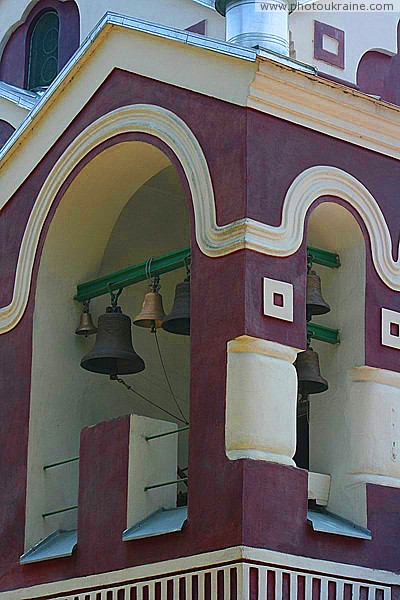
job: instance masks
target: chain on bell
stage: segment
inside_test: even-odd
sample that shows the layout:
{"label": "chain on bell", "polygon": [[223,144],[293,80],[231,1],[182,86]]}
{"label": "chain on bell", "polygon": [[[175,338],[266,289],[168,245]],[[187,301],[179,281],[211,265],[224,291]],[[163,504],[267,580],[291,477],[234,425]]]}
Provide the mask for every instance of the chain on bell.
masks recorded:
{"label": "chain on bell", "polygon": [[317,354],[310,346],[306,351],[299,353],[296,360],[295,365],[298,377],[298,389],[302,397],[306,397],[310,394],[317,394],[327,391],[329,386],[327,380],[321,376],[318,352]]}
{"label": "chain on bell", "polygon": [[190,278],[189,276],[182,282],[176,285],[174,304],[172,310],[164,319],[162,323],[162,328],[168,332],[180,335],[190,335]]}
{"label": "chain on bell", "polygon": [[331,309],[329,305],[322,296],[321,287],[321,279],[314,270],[310,270],[307,275],[307,283],[306,306],[306,316],[308,321],[315,315],[320,315],[327,314]]}
{"label": "chain on bell", "polygon": [[84,301],[84,311],[81,315],[79,324],[75,332],[76,335],[83,335],[87,337],[96,333],[97,329],[93,323],[91,315],[89,311],[89,301]]}
{"label": "chain on bell", "polygon": [[158,278],[155,278],[153,282],[150,285],[151,291],[146,294],[143,303],[142,308],[140,312],[133,321],[134,325],[146,328],[160,328],[164,319],[166,316],[163,307],[162,295],[159,292],[160,287]]}
{"label": "chain on bell", "polygon": [[84,356],[81,362],[81,367],[92,372],[109,375],[112,379],[119,375],[125,375],[138,373],[144,370],[145,364],[143,360],[135,351],[132,344],[131,331],[131,321],[130,317],[124,314],[119,306],[111,306],[106,309],[106,313],[99,317],[98,326],[98,330],[94,347],[88,354]]}

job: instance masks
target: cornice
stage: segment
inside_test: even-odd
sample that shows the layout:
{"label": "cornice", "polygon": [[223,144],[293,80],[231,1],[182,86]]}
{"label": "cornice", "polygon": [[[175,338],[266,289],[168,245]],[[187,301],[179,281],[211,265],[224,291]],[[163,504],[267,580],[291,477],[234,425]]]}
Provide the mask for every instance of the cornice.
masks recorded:
{"label": "cornice", "polygon": [[323,79],[315,75],[279,65],[270,60],[264,60],[260,58],[258,71],[249,92],[247,107],[254,109],[320,132],[328,135],[397,159],[400,159],[400,107],[384,102],[338,83]]}
{"label": "cornice", "polygon": [[0,600],[26,600],[27,596],[32,600],[49,596],[54,597],[63,597],[69,594],[74,594],[76,590],[89,593],[99,586],[122,585],[127,581],[157,579],[166,574],[171,577],[176,573],[180,574],[186,571],[205,569],[210,566],[240,563],[269,566],[290,569],[296,569],[325,576],[345,578],[350,584],[352,580],[391,585],[400,585],[400,575],[389,571],[374,569],[362,566],[330,561],[283,553],[272,550],[247,546],[234,546],[223,549],[160,562],[122,569],[115,571],[89,575],[58,581],[39,584],[30,587],[0,592]]}

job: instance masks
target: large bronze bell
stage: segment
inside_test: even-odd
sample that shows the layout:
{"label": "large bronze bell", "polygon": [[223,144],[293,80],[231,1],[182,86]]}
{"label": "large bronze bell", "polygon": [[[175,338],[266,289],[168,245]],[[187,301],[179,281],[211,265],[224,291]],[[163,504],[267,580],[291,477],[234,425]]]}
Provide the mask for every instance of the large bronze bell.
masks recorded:
{"label": "large bronze bell", "polygon": [[97,329],[93,323],[91,315],[89,311],[89,303],[84,301],[84,311],[81,315],[79,324],[75,332],[76,335],[83,335],[87,337],[97,332]]}
{"label": "large bronze bell", "polygon": [[81,367],[92,372],[109,375],[112,379],[119,375],[125,375],[138,373],[144,370],[145,366],[143,359],[137,355],[133,348],[131,336],[131,320],[129,316],[123,314],[119,306],[115,306],[106,308],[106,313],[99,317],[98,326],[98,330],[94,347],[88,354],[84,356],[81,362]]}
{"label": "large bronze bell", "polygon": [[315,315],[320,315],[328,313],[331,310],[329,304],[323,299],[321,289],[321,279],[315,271],[311,270],[307,275],[307,283],[306,306],[306,316],[308,321]]}
{"label": "large bronze bell", "polygon": [[310,347],[305,351],[298,354],[295,364],[298,377],[298,391],[304,398],[310,394],[317,394],[327,391],[329,386],[327,380],[321,376],[318,353],[316,352]]}
{"label": "large bronze bell", "polygon": [[151,284],[151,291],[146,294],[143,303],[142,308],[140,312],[133,321],[134,325],[146,328],[160,328],[165,317],[166,316],[163,307],[162,295],[159,292],[160,286],[156,283],[153,284]]}
{"label": "large bronze bell", "polygon": [[174,304],[172,310],[164,319],[162,323],[162,328],[169,332],[181,335],[190,335],[190,278],[188,277],[181,283],[176,285]]}

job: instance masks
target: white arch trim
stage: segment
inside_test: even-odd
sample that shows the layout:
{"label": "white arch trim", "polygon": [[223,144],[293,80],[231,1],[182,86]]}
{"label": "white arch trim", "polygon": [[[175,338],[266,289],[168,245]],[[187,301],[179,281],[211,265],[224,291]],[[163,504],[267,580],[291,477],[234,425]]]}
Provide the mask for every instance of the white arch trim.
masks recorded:
{"label": "white arch trim", "polygon": [[391,238],[383,215],[375,199],[359,181],[344,171],[332,167],[322,166],[313,167],[300,174],[291,185],[285,197],[281,226],[276,227],[245,218],[221,227],[217,225],[215,202],[212,183],[206,159],[198,141],[187,125],[177,115],[159,106],[147,105],[131,105],[110,112],[87,127],[69,146],[50,172],[34,204],[22,241],[17,264],[12,303],[0,309],[0,335],[16,327],[24,314],[28,300],[35,256],[45,220],[63,182],[84,157],[98,145],[118,134],[129,132],[147,133],[157,137],[173,151],[183,168],[191,191],[194,210],[196,239],[202,253],[212,257],[223,256],[237,250],[247,248],[264,254],[283,257],[295,253],[302,243],[305,217],[308,209],[315,200],[324,195],[338,196],[353,206],[364,222],[370,236],[374,263],[379,276],[391,288],[400,291],[400,261],[394,262],[391,251]]}

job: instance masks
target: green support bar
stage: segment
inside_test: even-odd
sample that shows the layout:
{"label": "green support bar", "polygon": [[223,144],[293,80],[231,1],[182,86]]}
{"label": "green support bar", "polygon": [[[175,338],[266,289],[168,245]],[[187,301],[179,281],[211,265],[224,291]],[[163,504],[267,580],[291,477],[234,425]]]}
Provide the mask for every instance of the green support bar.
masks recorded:
{"label": "green support bar", "polygon": [[74,457],[72,458],[64,459],[64,460],[46,465],[43,468],[43,470],[45,470],[60,466],[74,462],[79,461],[79,457]]}
{"label": "green support bar", "polygon": [[336,344],[340,343],[340,338],[339,331],[336,329],[314,323],[309,322],[307,325],[307,334],[313,339],[331,344]]}
{"label": "green support bar", "polygon": [[338,254],[334,253],[324,250],[309,246],[307,248],[307,252],[312,255],[313,263],[331,268],[338,268],[341,266],[340,257]]}
{"label": "green support bar", "polygon": [[149,485],[144,488],[144,491],[146,491],[176,484],[188,482],[188,477],[184,477],[186,478],[181,478],[177,480],[170,481],[157,484]]}
{"label": "green support bar", "polygon": [[148,441],[160,438],[167,436],[176,434],[189,430],[189,426],[184,426],[186,427],[179,428],[175,430],[165,432],[148,436],[145,437],[145,440]]}
{"label": "green support bar", "polygon": [[[78,285],[75,300],[83,302],[109,293],[109,285],[113,291],[147,280],[147,270],[148,260],[93,280]],[[190,260],[190,247],[187,247],[153,258],[151,264],[151,276],[160,276],[166,273],[176,270],[185,266],[185,261]],[[340,259],[338,255],[330,252],[312,247],[306,248],[312,255],[314,263],[332,268],[338,268],[340,265]]]}
{"label": "green support bar", "polygon": [[68,507],[45,513],[42,514],[42,517],[45,518],[56,515],[60,514],[77,509],[78,509],[78,505],[73,505],[75,506]]}
{"label": "green support bar", "polygon": [[[81,302],[109,293],[109,284],[112,290],[122,289],[128,286],[147,280],[147,270],[148,260],[147,261],[134,265],[77,286],[77,294],[74,299]],[[152,259],[151,266],[151,275],[154,277],[176,270],[185,266],[185,262],[190,256],[190,247],[186,247]]]}

